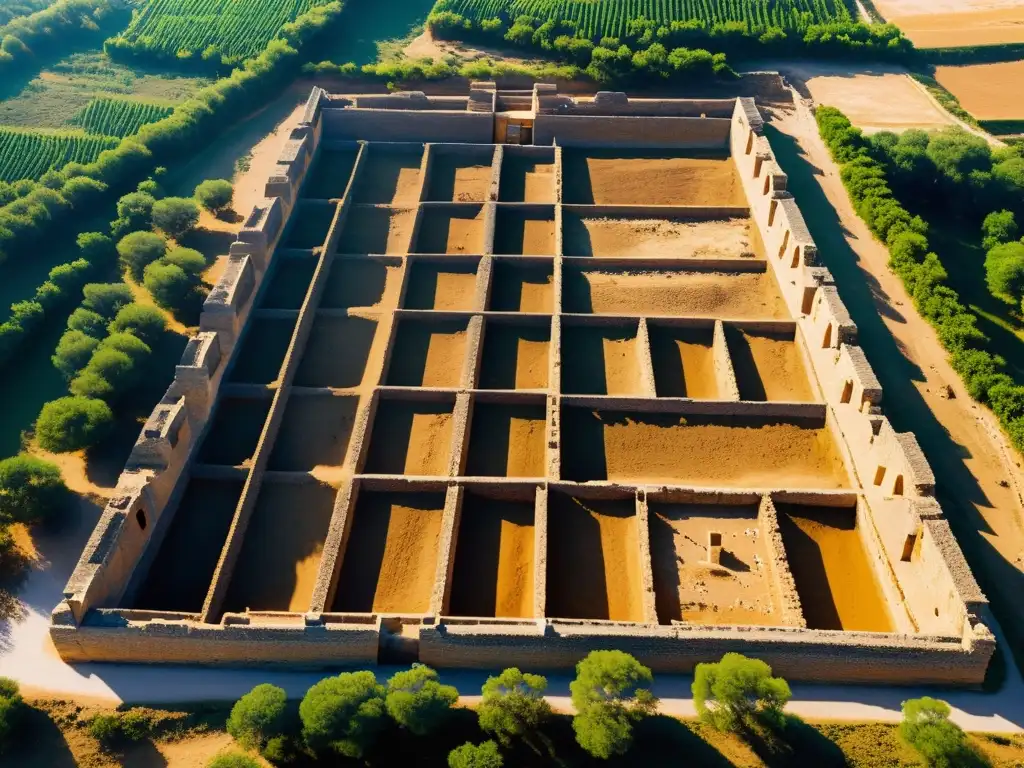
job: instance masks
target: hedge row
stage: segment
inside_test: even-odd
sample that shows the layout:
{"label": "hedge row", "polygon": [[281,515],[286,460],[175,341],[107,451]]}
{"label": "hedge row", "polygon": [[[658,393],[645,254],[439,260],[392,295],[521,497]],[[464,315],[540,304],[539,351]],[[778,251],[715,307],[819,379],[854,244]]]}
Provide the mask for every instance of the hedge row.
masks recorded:
{"label": "hedge row", "polygon": [[957,65],[1008,62],[1024,59],[1024,43],[1003,43],[971,46],[919,49],[920,56],[929,63],[935,65]]}
{"label": "hedge row", "polygon": [[990,406],[1016,449],[1024,453],[1024,387],[1016,385],[1004,371],[1006,360],[986,350],[988,339],[976,326],[976,316],[962,304],[936,254],[929,251],[927,224],[919,217],[912,216],[893,194],[886,176],[886,166],[871,156],[869,142],[838,109],[821,106],[815,114],[820,133],[840,169],[842,179],[858,214],[878,238],[889,247],[891,269],[900,277],[919,311],[936,329],[953,367],[962,378],[972,398]]}

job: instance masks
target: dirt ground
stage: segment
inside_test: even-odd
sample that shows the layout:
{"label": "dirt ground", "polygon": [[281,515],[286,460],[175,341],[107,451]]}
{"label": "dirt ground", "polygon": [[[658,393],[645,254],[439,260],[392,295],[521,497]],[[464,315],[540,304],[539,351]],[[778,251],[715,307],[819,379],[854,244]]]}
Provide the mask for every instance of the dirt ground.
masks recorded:
{"label": "dirt ground", "polygon": [[[1009,62],[955,67],[949,66],[936,66],[935,77],[938,82],[957,97],[963,107],[979,120],[1024,119],[1024,93],[1021,89],[1021,84],[1024,79],[1024,61]],[[1024,7],[1018,12],[1019,18],[1018,25],[1021,32],[1021,41],[1024,41]],[[1014,97],[1007,96],[1016,93]]]}
{"label": "dirt ground", "polygon": [[314,471],[320,467],[339,467],[344,464],[358,405],[358,398],[354,396],[314,395],[292,392],[289,396],[281,423],[267,466],[271,471]]}
{"label": "dirt ground", "polygon": [[368,364],[378,326],[377,320],[354,316],[343,317],[333,316],[320,316],[315,318],[293,382],[296,386],[348,388],[359,386],[367,375],[379,370],[379,364],[373,371]]}
{"label": "dirt ground", "polygon": [[308,199],[342,199],[357,158],[357,150],[353,149],[334,150],[330,149],[325,149],[320,152],[316,161],[310,171],[309,177],[304,185],[302,196]]}
{"label": "dirt ground", "polygon": [[480,206],[466,206],[462,207],[428,208],[423,211],[417,241],[413,252],[432,254],[481,254],[483,249],[483,231],[484,209]]}
{"label": "dirt ground", "polygon": [[542,212],[527,212],[500,210],[497,217],[495,232],[494,254],[521,255],[553,255],[555,250],[555,228],[554,213],[552,209]]}
{"label": "dirt ground", "polygon": [[644,394],[640,363],[641,350],[637,338],[637,328],[635,324],[629,327],[601,326],[562,326],[562,394],[631,395]]}
{"label": "dirt ground", "polygon": [[451,448],[453,423],[453,403],[408,402],[396,400],[381,400],[373,423],[369,449],[364,473],[376,474],[446,475]]}
{"label": "dirt ground", "polygon": [[776,333],[763,331],[757,332],[746,331],[732,326],[726,326],[726,339],[742,400],[804,402],[813,400],[809,379],[801,358],[801,354],[791,332]]}
{"label": "dirt ground", "polygon": [[248,329],[240,343],[241,347],[235,354],[233,366],[229,374],[229,381],[241,383],[268,384],[275,382],[279,377],[282,365],[295,328],[296,319],[254,317],[247,323]]}
{"label": "dirt ground", "polygon": [[343,552],[343,560],[333,610],[349,612],[424,613],[429,610],[431,593],[434,587],[445,494],[419,493],[394,493],[362,491],[357,501],[347,544]]}
{"label": "dirt ground", "polygon": [[739,319],[780,319],[788,317],[788,311],[772,275],[767,272],[730,273],[677,270],[656,270],[617,268],[596,268],[576,269],[566,265],[563,270],[563,308],[564,312],[606,314],[676,316]]}
{"label": "dirt ground", "polygon": [[482,363],[479,384],[481,389],[546,389],[548,385],[550,326],[522,326],[491,322],[485,328]]}
{"label": "dirt ground", "polygon": [[416,218],[416,210],[412,208],[408,209],[354,206],[350,209],[337,245],[338,253],[367,254],[405,254],[409,252],[410,241]]}
{"label": "dirt ground", "polygon": [[897,24],[916,46],[923,48],[953,46],[969,46],[1024,41],[1024,9],[1018,0],[876,0],[876,6],[886,20]]}
{"label": "dirt ground", "polygon": [[308,612],[337,491],[334,487],[316,482],[287,483],[264,480],[252,517],[246,530],[240,555],[234,570],[224,605],[226,611],[264,610]]}
{"label": "dirt ground", "polygon": [[763,257],[763,250],[756,248],[750,219],[740,218],[707,221],[703,220],[611,217],[587,218],[566,212],[563,217],[563,246],[565,255],[572,256],[655,258],[659,257],[717,259]]}
{"label": "dirt ground", "polygon": [[502,162],[499,191],[499,202],[524,202],[553,203],[555,199],[554,178],[554,163],[542,162],[532,158],[514,156],[506,154]]}
{"label": "dirt ground", "polygon": [[198,459],[199,463],[232,466],[248,465],[254,453],[271,405],[270,398],[236,398],[224,397],[219,400],[213,419],[199,450]]}
{"label": "dirt ground", "polygon": [[450,261],[443,263],[418,261],[412,262],[408,285],[403,305],[405,309],[462,311],[474,309],[478,261],[466,262],[458,261]]}
{"label": "dirt ground", "polygon": [[[774,591],[766,565],[770,556],[765,540],[759,530],[757,505],[737,506],[658,503],[651,501],[649,505],[650,542],[656,606],[659,622],[663,624],[679,621],[701,624],[728,624],[779,625],[782,618],[778,596]],[[710,564],[707,551],[709,531],[722,534],[722,550],[719,564]]]}
{"label": "dirt ground", "polygon": [[534,507],[532,502],[496,499],[468,492],[464,496],[455,545],[455,557],[449,611],[450,615],[532,618],[534,593]]}
{"label": "dirt ground", "polygon": [[268,285],[261,294],[260,307],[270,309],[287,309],[296,310],[300,308],[306,296],[317,262],[316,258],[283,258],[281,253],[276,259],[272,274],[268,278]]}
{"label": "dirt ground", "polygon": [[388,151],[379,149],[371,151],[354,189],[352,198],[354,203],[402,205],[415,205],[419,200],[421,181],[421,173],[422,151],[411,152],[405,151]]}
{"label": "dirt ground", "polygon": [[393,347],[387,378],[388,385],[422,387],[458,387],[461,380],[466,352],[467,330],[467,320],[422,321],[407,319],[400,320]]}
{"label": "dirt ground", "polygon": [[712,347],[713,333],[711,328],[701,329],[677,328],[649,323],[649,335],[656,390],[659,397],[687,397],[697,399],[718,399],[719,395],[714,365],[714,355]]}
{"label": "dirt ground", "polygon": [[290,218],[289,226],[284,238],[284,246],[289,248],[304,249],[316,249],[323,246],[336,211],[336,205],[325,203],[321,201],[304,201],[300,200]]}
{"label": "dirt ground", "polygon": [[894,629],[873,573],[856,524],[855,510],[851,508],[818,508],[778,503],[776,507],[784,545],[808,627],[818,629],[888,632]]}
{"label": "dirt ground", "polygon": [[710,156],[686,156],[656,151],[591,150],[564,150],[563,155],[563,199],[564,203],[727,206],[746,206],[747,202],[732,157]]}
{"label": "dirt ground", "polygon": [[545,435],[546,413],[544,404],[505,404],[476,402],[472,410],[471,427],[466,474],[470,476],[523,477],[544,477],[546,473],[546,448]]}
{"label": "dirt ground", "polygon": [[398,263],[390,263],[374,259],[364,259],[346,258],[338,256],[334,261],[321,294],[319,307],[325,309],[346,309],[352,307],[362,307],[386,310],[396,308],[401,287],[403,267]]}
{"label": "dirt ground", "polygon": [[495,311],[538,313],[550,314],[553,309],[553,266],[550,262],[545,264],[525,264],[497,259],[493,261],[491,294],[488,309]]}
{"label": "dirt ground", "polygon": [[561,432],[575,436],[572,441],[562,441],[562,479],[582,481],[597,480],[684,483],[769,488],[841,488],[850,486],[843,461],[828,429],[747,417],[704,417],[591,411],[584,408],[564,407]]}
{"label": "dirt ground", "polygon": [[550,617],[643,621],[643,611],[640,576],[638,530],[634,499],[616,500],[581,499],[553,491],[549,496],[548,527],[548,558],[546,615]]}
{"label": "dirt ground", "polygon": [[487,200],[493,173],[491,165],[482,163],[482,158],[435,152],[432,158],[429,176],[428,194],[425,199],[430,201],[483,202]]}

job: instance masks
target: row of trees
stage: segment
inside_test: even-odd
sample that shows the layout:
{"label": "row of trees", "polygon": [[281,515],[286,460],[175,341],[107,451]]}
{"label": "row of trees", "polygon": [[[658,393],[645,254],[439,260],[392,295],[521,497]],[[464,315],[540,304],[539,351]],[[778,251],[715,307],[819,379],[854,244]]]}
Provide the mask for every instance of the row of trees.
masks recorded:
{"label": "row of trees", "polygon": [[928,226],[920,216],[912,215],[893,194],[888,178],[886,164],[875,156],[872,143],[837,108],[821,107],[815,112],[820,133],[841,170],[841,177],[857,212],[876,236],[889,247],[891,269],[902,279],[918,310],[936,329],[953,367],[962,377],[972,397],[991,406],[1016,449],[1024,452],[1024,387],[1017,386],[1005,371],[1005,360],[987,350],[988,339],[977,327],[976,317],[961,301],[937,255],[929,250]]}
{"label": "row of trees", "polygon": [[39,56],[57,51],[65,51],[91,38],[98,38],[103,27],[119,16],[118,6],[111,0],[58,0],[50,6],[31,14],[13,19],[0,29],[0,80],[13,77],[17,74],[35,66]]}
{"label": "row of trees", "polygon": [[1024,238],[1018,239],[1019,231],[1014,213],[1008,209],[990,213],[985,219],[982,226],[983,246],[986,251],[985,265],[987,286],[993,295],[1011,305],[1022,308],[1020,312],[1024,313]]}

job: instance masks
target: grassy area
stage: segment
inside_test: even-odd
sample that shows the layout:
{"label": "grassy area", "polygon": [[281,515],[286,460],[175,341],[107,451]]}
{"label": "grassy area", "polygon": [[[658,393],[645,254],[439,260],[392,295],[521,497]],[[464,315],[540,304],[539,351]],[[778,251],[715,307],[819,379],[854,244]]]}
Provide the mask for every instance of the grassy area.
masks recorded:
{"label": "grassy area", "polygon": [[407,40],[421,32],[426,18],[434,4],[432,0],[397,0],[390,3],[368,2],[356,2],[345,8],[345,24],[309,55],[311,61],[331,61],[335,63],[354,62],[361,65],[394,55],[404,46],[397,43]]}

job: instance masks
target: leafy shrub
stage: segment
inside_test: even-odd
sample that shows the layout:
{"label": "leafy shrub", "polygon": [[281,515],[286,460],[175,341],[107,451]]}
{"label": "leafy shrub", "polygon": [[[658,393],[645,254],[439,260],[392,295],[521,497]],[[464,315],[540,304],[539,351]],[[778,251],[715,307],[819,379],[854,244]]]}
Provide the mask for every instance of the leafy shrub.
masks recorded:
{"label": "leafy shrub", "polygon": [[206,267],[206,261],[203,255],[199,251],[189,248],[178,247],[169,249],[163,259],[164,262],[178,266],[187,273],[194,276],[202,273]]}
{"label": "leafy shrub", "polygon": [[97,353],[107,350],[113,350],[124,354],[129,357],[134,365],[139,365],[151,354],[151,348],[144,342],[132,333],[123,331],[111,334],[101,341],[93,357],[95,358]]}
{"label": "leafy shrub", "polygon": [[375,741],[385,723],[385,688],[377,683],[372,671],[346,672],[318,682],[308,690],[300,705],[299,711],[303,735],[309,747],[316,752],[333,751],[350,758],[361,758]]}
{"label": "leafy shrub", "polygon": [[36,422],[36,436],[41,447],[52,452],[69,452],[89,447],[96,444],[107,434],[113,423],[113,415],[106,403],[101,400],[84,397],[70,396],[57,399],[44,405]]}
{"label": "leafy shrub", "polygon": [[73,394],[104,399],[111,401],[117,398],[133,386],[141,375],[136,358],[119,349],[107,347],[98,348],[81,374],[70,383],[69,389]]}
{"label": "leafy shrub", "polygon": [[701,663],[696,666],[692,688],[696,709],[701,720],[723,731],[735,731],[752,724],[756,719],[771,724],[782,724],[784,706],[792,696],[789,687],[784,679],[772,676],[770,666],[758,659],[751,659],[737,653],[726,653],[718,663]]}
{"label": "leafy shrub", "polygon": [[130,287],[123,283],[94,283],[85,285],[83,289],[84,299],[82,303],[83,308],[94,311],[108,320],[112,320],[122,307],[132,302],[133,298]]}
{"label": "leafy shrub", "polygon": [[70,330],[79,332],[85,335],[98,339],[102,338],[105,334],[107,324],[107,320],[99,314],[83,307],[78,307],[69,317],[67,325]]}
{"label": "leafy shrub", "polygon": [[452,707],[458,699],[458,693],[456,687],[440,684],[436,671],[422,664],[414,664],[410,670],[398,672],[390,678],[387,684],[386,707],[388,714],[401,726],[417,736],[424,736],[438,727],[448,716]]}
{"label": "leafy shrub", "polygon": [[903,739],[921,754],[927,765],[933,768],[958,768],[970,762],[971,753],[963,730],[948,719],[951,711],[948,703],[929,697],[923,697],[902,702],[903,718],[900,727],[900,733]]}
{"label": "leafy shrub", "polygon": [[573,719],[573,727],[579,745],[591,755],[604,759],[625,753],[632,746],[632,724],[655,711],[657,701],[648,687],[653,678],[650,670],[626,652],[610,651],[593,651],[577,664],[577,676],[570,684],[570,691],[576,714]]}
{"label": "leafy shrub", "polygon": [[986,280],[989,290],[994,296],[1014,305],[1019,305],[1024,295],[1024,243],[1016,242],[1009,242],[994,246],[988,252],[985,259]]}
{"label": "leafy shrub", "polygon": [[164,256],[166,252],[166,241],[157,234],[150,232],[134,232],[122,238],[117,245],[117,250],[123,265],[136,280],[141,280],[146,267]]}
{"label": "leafy shrub", "polygon": [[281,688],[268,684],[262,684],[256,686],[237,701],[232,709],[226,725],[227,732],[240,744],[247,749],[261,749],[269,740],[282,734],[285,727],[285,718],[287,703],[286,692]]}
{"label": "leafy shrub", "polygon": [[493,741],[486,741],[478,745],[467,743],[454,749],[448,754],[448,768],[503,768],[503,759],[497,744]]}
{"label": "leafy shrub", "polygon": [[90,735],[98,741],[104,748],[109,749],[140,741],[147,737],[151,732],[152,724],[150,718],[143,712],[136,710],[130,710],[126,712],[118,712],[96,715],[90,721],[88,727]]}
{"label": "leafy shrub", "polygon": [[157,309],[153,307],[136,303],[131,303],[122,307],[107,328],[110,333],[128,332],[134,335],[150,346],[157,341],[166,328],[166,320],[163,314]]}
{"label": "leafy shrub", "polygon": [[219,179],[212,179],[201,182],[195,189],[194,194],[197,201],[206,209],[216,213],[228,208],[231,204],[233,197],[233,186],[230,181]]}
{"label": "leafy shrub", "polygon": [[179,266],[167,263],[161,260],[148,265],[145,270],[143,285],[151,294],[158,305],[171,311],[181,308],[185,303],[195,284],[194,280]]}
{"label": "leafy shrub", "polygon": [[111,229],[116,237],[122,237],[130,233],[150,229],[152,222],[152,212],[156,199],[153,195],[142,191],[137,191],[122,196],[117,203],[117,219],[111,223]]}
{"label": "leafy shrub", "polygon": [[262,764],[254,758],[243,753],[237,752],[231,752],[215,756],[207,765],[207,768],[262,768]]}
{"label": "leafy shrub", "polygon": [[13,521],[29,524],[38,522],[52,517],[61,510],[67,500],[67,488],[62,478],[60,468],[52,463],[24,453],[0,461],[0,522]]}
{"label": "leafy shrub", "polygon": [[24,704],[19,691],[19,684],[10,678],[0,677],[0,754],[13,744],[19,735],[19,725],[24,712]]}
{"label": "leafy shrub", "polygon": [[153,226],[161,230],[171,237],[178,238],[195,228],[199,220],[199,208],[193,199],[176,197],[169,197],[156,201],[152,208],[152,220]]}
{"label": "leafy shrub", "polygon": [[477,711],[481,729],[494,735],[502,744],[511,745],[514,739],[521,738],[529,742],[533,736],[553,714],[544,696],[548,681],[543,676],[525,673],[514,667],[504,670],[500,675],[489,677],[482,688],[482,699]]}
{"label": "leafy shrub", "polygon": [[1002,210],[989,213],[984,220],[982,225],[983,243],[983,248],[987,251],[999,245],[1016,239],[1018,235],[1018,229],[1013,212],[1008,210]]}

